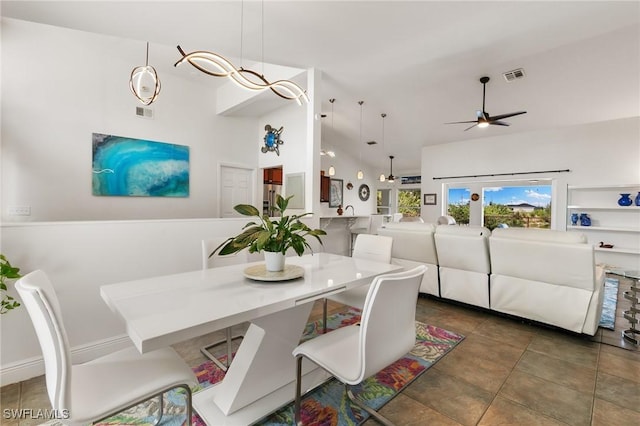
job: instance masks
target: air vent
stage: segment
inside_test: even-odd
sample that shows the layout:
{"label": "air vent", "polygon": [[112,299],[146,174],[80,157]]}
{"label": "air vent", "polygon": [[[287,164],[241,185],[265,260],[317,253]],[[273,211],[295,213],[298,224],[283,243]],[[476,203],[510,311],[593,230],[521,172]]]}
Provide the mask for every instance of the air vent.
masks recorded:
{"label": "air vent", "polygon": [[372,140],[372,141],[365,142],[369,145],[376,145],[377,143],[377,142]]}
{"label": "air vent", "polygon": [[153,119],[153,109],[149,108],[140,107],[136,107],[136,116],[143,118],[152,119]]}
{"label": "air vent", "polygon": [[507,82],[511,82],[515,80],[524,78],[525,77],[525,73],[523,69],[519,68],[514,70],[503,73],[504,77]]}

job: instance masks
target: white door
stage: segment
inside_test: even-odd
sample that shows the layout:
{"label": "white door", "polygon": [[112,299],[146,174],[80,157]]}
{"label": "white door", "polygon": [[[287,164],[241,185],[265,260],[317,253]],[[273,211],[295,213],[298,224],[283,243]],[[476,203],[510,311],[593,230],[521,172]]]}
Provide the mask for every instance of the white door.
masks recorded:
{"label": "white door", "polygon": [[232,208],[238,204],[253,204],[253,169],[239,167],[225,166],[221,166],[219,194],[220,192],[220,217],[226,218],[231,217],[238,217],[242,216]]}

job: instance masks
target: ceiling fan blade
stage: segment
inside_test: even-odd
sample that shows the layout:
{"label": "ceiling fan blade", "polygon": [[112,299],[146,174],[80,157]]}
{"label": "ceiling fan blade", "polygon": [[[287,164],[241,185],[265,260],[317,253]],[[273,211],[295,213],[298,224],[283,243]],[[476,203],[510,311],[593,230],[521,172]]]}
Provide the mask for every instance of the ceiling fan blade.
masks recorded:
{"label": "ceiling fan blade", "polygon": [[465,129],[464,131],[467,131],[477,126],[477,123]]}
{"label": "ceiling fan blade", "polygon": [[509,126],[509,124],[504,122],[498,121],[492,121],[488,123],[491,125],[508,126]]}
{"label": "ceiling fan blade", "polygon": [[491,120],[498,120],[515,116],[519,115],[524,114],[527,112],[525,111],[520,111],[518,112],[510,113],[493,116],[492,115]]}
{"label": "ceiling fan blade", "polygon": [[446,124],[454,124],[471,123],[476,123],[477,125],[477,120],[474,120],[470,121],[465,121],[451,122],[443,123]]}

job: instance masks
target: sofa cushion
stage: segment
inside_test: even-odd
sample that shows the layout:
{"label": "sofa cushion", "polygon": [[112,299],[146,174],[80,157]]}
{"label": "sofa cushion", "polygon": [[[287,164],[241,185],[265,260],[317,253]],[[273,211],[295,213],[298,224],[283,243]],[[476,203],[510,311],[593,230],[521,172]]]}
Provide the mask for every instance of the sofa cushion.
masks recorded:
{"label": "sofa cushion", "polygon": [[559,231],[555,230],[530,228],[497,228],[492,233],[492,237],[497,238],[508,238],[535,241],[572,244],[581,243],[587,243],[587,239],[585,234],[574,232]]}
{"label": "sofa cushion", "polygon": [[406,222],[400,222],[396,223],[389,223],[378,229],[378,235],[389,236],[393,238],[392,254],[392,258],[404,259],[429,264],[437,265],[438,261],[435,247],[433,234],[435,230],[435,225],[428,223]]}
{"label": "sofa cushion", "polygon": [[490,274],[490,262],[489,257],[488,236],[492,233],[487,228],[472,226],[460,226],[442,225],[437,227],[434,237],[438,256],[439,265],[450,268],[487,274]]}

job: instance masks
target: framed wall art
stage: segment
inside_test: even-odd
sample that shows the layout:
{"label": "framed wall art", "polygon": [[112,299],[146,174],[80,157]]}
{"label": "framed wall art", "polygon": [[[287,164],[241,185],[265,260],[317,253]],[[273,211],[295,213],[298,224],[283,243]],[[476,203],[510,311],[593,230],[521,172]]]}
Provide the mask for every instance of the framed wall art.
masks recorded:
{"label": "framed wall art", "polygon": [[189,147],[185,146],[111,135],[96,133],[92,134],[92,194],[98,196],[172,197],[189,197]]}
{"label": "framed wall art", "polygon": [[437,203],[437,194],[433,193],[429,193],[431,194],[424,194],[424,205],[436,205]]}
{"label": "framed wall art", "polygon": [[332,178],[330,182],[330,190],[329,203],[329,207],[337,207],[343,204],[343,179],[334,179]]}
{"label": "framed wall art", "polygon": [[305,205],[304,178],[304,173],[293,173],[291,174],[286,174],[285,177],[285,189],[284,187],[286,193],[285,197],[294,196],[289,201],[288,207],[296,209],[304,209]]}

